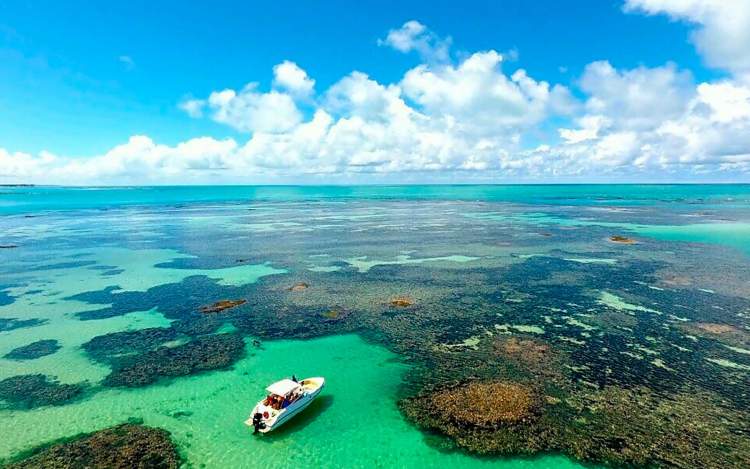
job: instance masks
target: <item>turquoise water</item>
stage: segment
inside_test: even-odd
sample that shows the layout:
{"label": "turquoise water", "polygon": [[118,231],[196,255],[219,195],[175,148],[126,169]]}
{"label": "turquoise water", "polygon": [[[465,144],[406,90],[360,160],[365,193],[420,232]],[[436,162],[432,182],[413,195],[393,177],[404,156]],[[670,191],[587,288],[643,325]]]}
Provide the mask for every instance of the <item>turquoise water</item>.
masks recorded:
{"label": "turquoise water", "polygon": [[[80,403],[31,411],[0,414],[0,426],[18,431],[4,432],[0,445],[0,455],[6,455],[43,441],[113,425],[131,418],[141,418],[147,424],[168,429],[186,457],[194,467],[288,467],[302,465],[308,467],[421,467],[514,468],[556,467],[561,469],[582,467],[563,457],[548,457],[520,460],[479,459],[459,452],[443,452],[429,445],[421,433],[406,423],[395,405],[395,399],[405,367],[396,361],[394,355],[355,336],[345,335],[303,342],[293,341],[268,342],[260,352],[248,345],[249,357],[237,363],[231,371],[213,373],[182,379],[168,385],[138,390],[114,390],[100,393]],[[303,376],[320,374],[327,378],[327,387],[315,403],[292,422],[273,433],[255,438],[243,423],[255,402],[263,397],[263,388],[280,376],[288,376],[294,373]]]}
{"label": "turquoise water", "polygon": [[642,235],[664,240],[684,241],[700,243],[711,243],[734,248],[750,256],[750,223],[729,223],[706,223],[682,225],[645,226],[636,228],[636,232]]}
{"label": "turquoise water", "polygon": [[[0,319],[37,320],[37,324],[0,331],[0,380],[37,372],[65,384],[86,383],[84,396],[65,405],[18,409],[0,403],[0,460],[44,442],[137,419],[169,430],[190,467],[285,467],[304,464],[316,467],[582,467],[567,456],[543,453],[533,458],[477,457],[443,436],[421,431],[399,411],[398,401],[423,387],[470,379],[512,379],[533,376],[532,384],[546,388],[549,409],[562,402],[582,414],[563,414],[557,425],[585,432],[554,447],[568,448],[588,440],[623,441],[644,430],[630,413],[612,422],[580,402],[598,402],[606,390],[649,390],[668,408],[683,404],[692,392],[710,393],[701,406],[687,410],[701,418],[713,435],[738,434],[730,425],[745,414],[750,376],[750,185],[598,186],[149,187],[120,188],[2,187],[0,196]],[[110,334],[151,328],[180,331],[174,339],[153,346],[178,347],[208,334],[240,334],[246,342],[245,355],[223,369],[173,378],[131,389],[103,385],[113,366],[83,349],[87,341]],[[292,374],[325,376],[329,383],[319,402],[281,432],[257,439],[242,423],[267,383]],[[550,372],[498,352],[507,338],[545,344],[562,361]],[[40,340],[57,340],[60,350],[29,361],[4,358],[7,352]],[[205,320],[198,308],[221,299],[243,299],[247,304]],[[644,457],[664,461],[657,434],[633,443],[633,451],[654,451]],[[732,332],[713,337],[699,326],[703,322],[724,324]],[[732,439],[711,445],[741,456],[743,449]],[[404,296],[416,305],[395,310],[389,302]],[[637,244],[614,244],[612,235],[632,237]],[[586,435],[584,422],[598,423],[596,438]],[[699,448],[719,463],[730,457]],[[593,447],[591,460],[607,459]],[[301,282],[309,287],[298,292],[290,288]]]}
{"label": "turquoise water", "polygon": [[388,186],[165,186],[143,187],[84,187],[76,188],[41,186],[35,187],[0,187],[0,213],[22,213],[44,210],[107,208],[123,206],[179,204],[204,202],[284,201],[342,199],[470,200],[565,204],[619,204],[636,205],[659,201],[684,203],[699,202],[717,202],[747,206],[750,202],[750,184],[696,185],[609,185],[410,185]]}

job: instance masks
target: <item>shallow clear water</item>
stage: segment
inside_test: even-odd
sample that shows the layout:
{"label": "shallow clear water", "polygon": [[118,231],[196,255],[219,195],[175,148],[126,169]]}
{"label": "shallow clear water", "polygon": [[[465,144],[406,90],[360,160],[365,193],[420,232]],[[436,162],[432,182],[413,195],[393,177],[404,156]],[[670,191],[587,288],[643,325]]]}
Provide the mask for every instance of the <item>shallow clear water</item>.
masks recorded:
{"label": "shallow clear water", "polygon": [[[23,409],[0,408],[0,459],[50,440],[137,419],[171,431],[181,452],[194,467],[249,467],[258,462],[271,468],[303,463],[317,467],[436,467],[441,466],[574,467],[578,464],[563,456],[505,459],[468,455],[441,437],[421,432],[398,410],[397,402],[425,382],[437,380],[429,368],[455,364],[439,371],[451,379],[467,374],[460,367],[487,361],[494,339],[510,336],[542,339],[571,358],[564,379],[573,386],[645,386],[667,395],[682,392],[687,384],[719,394],[738,410],[747,403],[743,393],[750,358],[744,341],[750,315],[750,186],[484,186],[133,188],[106,189],[4,188],[0,201],[0,281],[0,318],[37,319],[41,324],[0,331],[0,358],[16,348],[44,339],[56,339],[62,348],[53,354],[31,360],[0,359],[0,379],[37,372],[71,384],[85,382],[89,386],[82,398],[65,405]],[[174,378],[136,389],[110,388],[100,385],[112,368],[81,349],[92,338],[120,331],[170,327],[202,318],[196,307],[227,298],[247,298],[248,304],[221,318],[211,333],[242,333],[247,344],[245,356],[225,369]],[[257,439],[242,423],[267,383],[292,374],[326,376],[328,387],[315,405],[280,432]],[[740,332],[730,337],[695,336],[692,326],[700,321],[730,323]],[[394,312],[387,302],[404,294],[416,302],[418,308]],[[606,318],[620,313],[636,319],[626,329]],[[612,243],[612,234],[633,237],[638,244]],[[300,280],[310,285],[305,292],[289,292]],[[171,347],[194,339],[193,331],[178,339]],[[261,338],[263,347],[252,346],[253,338]]]}
{"label": "shallow clear water", "polygon": [[[21,430],[4,434],[0,446],[2,454],[12,453],[31,444],[79,432],[90,431],[134,418],[142,418],[145,423],[170,430],[188,459],[195,467],[251,467],[259,463],[266,467],[287,467],[295,465],[322,467],[440,467],[447,465],[466,467],[579,467],[563,457],[548,457],[531,460],[505,461],[479,459],[456,452],[444,453],[429,446],[421,433],[406,423],[397,410],[394,399],[401,381],[404,365],[397,362],[394,355],[379,347],[367,344],[356,336],[346,335],[307,341],[267,341],[261,350],[248,346],[249,357],[237,363],[232,371],[216,372],[178,380],[168,385],[136,390],[102,392],[83,402],[62,407],[2,414],[2,428],[15,428]],[[317,401],[300,416],[277,432],[257,437],[243,423],[255,402],[263,396],[262,390],[270,382],[293,373],[302,376],[321,374],[327,378],[327,386]]]}

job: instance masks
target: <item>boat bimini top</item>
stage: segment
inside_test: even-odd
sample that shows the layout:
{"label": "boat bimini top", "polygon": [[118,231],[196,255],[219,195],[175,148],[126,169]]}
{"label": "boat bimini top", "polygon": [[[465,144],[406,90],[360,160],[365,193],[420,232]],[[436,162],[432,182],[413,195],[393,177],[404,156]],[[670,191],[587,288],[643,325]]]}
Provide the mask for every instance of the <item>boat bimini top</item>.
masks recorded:
{"label": "boat bimini top", "polygon": [[280,396],[284,397],[287,396],[294,391],[300,389],[301,385],[297,382],[290,379],[284,379],[269,385],[266,389],[266,391],[271,394]]}

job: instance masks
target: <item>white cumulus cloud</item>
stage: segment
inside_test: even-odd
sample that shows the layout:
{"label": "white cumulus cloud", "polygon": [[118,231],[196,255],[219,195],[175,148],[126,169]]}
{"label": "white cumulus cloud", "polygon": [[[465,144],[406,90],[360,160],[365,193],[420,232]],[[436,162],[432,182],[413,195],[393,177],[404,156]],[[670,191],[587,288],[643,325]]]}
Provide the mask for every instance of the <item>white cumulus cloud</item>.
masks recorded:
{"label": "white cumulus cloud", "polygon": [[421,23],[415,20],[410,20],[405,23],[399,28],[390,30],[385,39],[379,39],[378,44],[392,47],[394,49],[403,53],[415,51],[425,60],[431,62],[445,62],[449,60],[450,56],[450,48],[452,41],[451,37],[442,38]]}
{"label": "white cumulus cloud", "polygon": [[160,144],[145,136],[135,136],[103,154],[85,158],[72,158],[44,152],[35,155],[0,149],[0,181],[81,184],[183,183],[198,182],[375,182],[386,180],[495,181],[621,180],[705,178],[740,179],[750,174],[750,84],[735,76],[696,84],[691,73],[670,63],[657,67],[618,68],[608,61],[592,62],[574,82],[576,89],[540,80],[521,68],[506,72],[502,54],[493,50],[473,52],[454,62],[447,53],[438,61],[432,54],[441,40],[420,23],[410,22],[388,34],[383,42],[401,51],[417,50],[425,59],[393,82],[380,82],[361,70],[348,73],[323,90],[316,90],[315,80],[291,60],[276,65],[268,89],[253,81],[241,89],[216,90],[204,98],[186,98],[178,104],[190,117],[211,119],[248,135],[240,141],[205,137],[191,139],[173,146]]}
{"label": "white cumulus cloud", "polygon": [[309,77],[306,71],[301,68],[295,63],[287,60],[273,67],[274,77],[274,85],[282,89],[286,90],[291,94],[303,97],[309,96],[313,91],[315,81]]}
{"label": "white cumulus cloud", "polygon": [[231,89],[212,92],[205,102],[206,108],[210,110],[211,117],[214,121],[228,125],[239,131],[252,133],[257,132],[284,132],[293,128],[301,122],[303,116],[297,107],[293,98],[288,94],[274,90],[266,93],[258,91],[258,83],[250,83],[238,92]]}
{"label": "white cumulus cloud", "polygon": [[673,19],[686,21],[698,26],[692,35],[692,40],[709,65],[730,71],[746,79],[750,79],[750,12],[750,1],[746,0],[625,0],[625,11],[635,11],[653,15],[658,14],[665,14]]}

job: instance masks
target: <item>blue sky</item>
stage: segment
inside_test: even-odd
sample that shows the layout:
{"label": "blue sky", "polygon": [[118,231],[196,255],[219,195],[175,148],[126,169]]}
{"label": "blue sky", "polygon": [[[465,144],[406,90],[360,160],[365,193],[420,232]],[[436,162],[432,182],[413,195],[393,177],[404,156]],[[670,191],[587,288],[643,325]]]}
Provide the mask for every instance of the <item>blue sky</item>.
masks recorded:
{"label": "blue sky", "polygon": [[[136,138],[146,138],[153,144],[124,148],[128,154],[152,152],[142,170],[155,182],[232,182],[224,170],[240,168],[255,182],[320,181],[344,175],[360,182],[371,177],[408,181],[416,174],[424,181],[531,179],[594,179],[595,175],[569,163],[571,149],[597,118],[604,119],[595,137],[583,139],[591,146],[614,134],[614,143],[628,147],[630,153],[605,171],[609,179],[739,179],[745,174],[747,148],[693,149],[702,169],[696,172],[682,162],[665,168],[664,149],[647,157],[656,137],[645,132],[693,121],[700,84],[730,84],[738,98],[728,106],[745,106],[746,74],[743,52],[721,50],[714,37],[726,18],[745,18],[745,1],[688,0],[676,8],[670,0],[631,0],[543,1],[434,1],[427,9],[423,2],[146,2],[34,2],[9,0],[0,4],[0,147],[13,170],[0,170],[0,180],[38,179],[42,171],[52,168],[59,177],[74,173],[83,182],[123,183],[140,174],[120,174],[100,161],[81,170],[88,160],[101,158]],[[355,71],[366,73],[369,84],[400,88],[399,99],[418,115],[415,130],[433,139],[442,134],[453,143],[414,151],[395,144],[416,146],[399,136],[381,136],[383,116],[357,111],[347,95],[348,107],[330,108],[331,88]],[[407,85],[406,74],[422,66],[422,77],[441,76],[460,87],[445,92],[455,95],[475,82],[478,94],[514,82],[513,73],[520,69],[535,82],[564,88],[568,102],[564,111],[535,101],[534,91],[521,90],[529,108],[515,111],[529,117],[507,120],[508,98],[480,111],[482,123],[471,121],[474,110],[421,87],[430,83]],[[354,146],[326,147],[283,163],[284,155],[244,148],[259,132],[283,141],[320,111],[332,116],[331,129],[359,118],[383,139],[380,147],[370,139]],[[623,112],[624,103],[596,107],[599,101],[617,97],[617,85],[634,93],[634,103],[642,97],[632,86],[650,87],[656,72],[670,66],[659,93],[681,97],[658,118],[639,119],[638,124],[617,122],[619,114],[652,109],[646,102]],[[242,123],[248,113],[220,118],[224,105],[243,108],[274,89],[292,96],[299,117],[271,130]],[[213,150],[197,150],[207,161],[176,162],[179,144],[203,137],[235,144],[234,154],[209,155]],[[274,75],[274,66],[289,60],[314,83],[314,92],[297,96]],[[457,69],[474,55],[490,51],[502,56],[474,82],[465,85]],[[411,20],[422,27],[404,50],[389,42],[389,32],[397,31]],[[211,93],[234,89],[238,99],[217,107],[209,103]],[[429,47],[447,46],[447,58],[436,60],[433,53],[417,50],[421,40]],[[452,149],[467,146],[492,149],[479,159]],[[201,101],[206,112],[188,114],[180,105],[190,100]],[[727,137],[747,122],[742,110],[729,126]],[[584,132],[570,142],[561,138],[561,129]],[[555,166],[555,172],[529,166],[534,159],[543,166]],[[460,134],[452,134],[455,125],[439,124],[445,120],[464,126]],[[251,94],[242,94],[244,85],[257,82]],[[170,147],[154,157],[152,146]],[[549,153],[541,157],[529,153],[539,148]],[[330,160],[330,153],[353,153]],[[592,67],[603,60],[611,69]],[[360,140],[373,133],[362,127]],[[730,152],[733,160],[715,162]],[[365,159],[350,156],[358,152],[368,153]],[[127,164],[140,165],[137,154]],[[705,41],[695,35],[709,32]],[[160,174],[166,166],[173,174]],[[608,160],[607,154],[591,161]]]}

